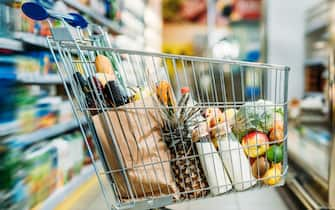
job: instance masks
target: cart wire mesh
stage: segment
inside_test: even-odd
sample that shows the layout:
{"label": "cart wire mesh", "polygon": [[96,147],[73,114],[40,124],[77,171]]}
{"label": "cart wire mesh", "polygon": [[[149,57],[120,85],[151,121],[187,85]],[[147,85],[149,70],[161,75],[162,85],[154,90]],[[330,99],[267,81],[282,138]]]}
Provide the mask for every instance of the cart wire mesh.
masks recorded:
{"label": "cart wire mesh", "polygon": [[[113,48],[109,41],[108,35],[101,30],[95,33],[93,29],[83,30],[74,30],[68,27],[52,28],[53,36],[48,38],[49,47],[57,62],[60,75],[83,134],[89,129],[93,134],[95,148],[99,154],[101,165],[95,161],[89,143],[88,146],[108,208],[125,209],[139,209],[154,208],[185,201],[206,198],[229,193],[269,186],[278,186],[284,184],[287,167],[287,100],[289,67],[284,66],[200,57],[185,56],[120,49]],[[112,61],[113,79],[110,74],[98,70],[97,58],[100,54]],[[115,94],[114,87],[123,87],[124,99]],[[109,68],[107,63],[103,68]]]}

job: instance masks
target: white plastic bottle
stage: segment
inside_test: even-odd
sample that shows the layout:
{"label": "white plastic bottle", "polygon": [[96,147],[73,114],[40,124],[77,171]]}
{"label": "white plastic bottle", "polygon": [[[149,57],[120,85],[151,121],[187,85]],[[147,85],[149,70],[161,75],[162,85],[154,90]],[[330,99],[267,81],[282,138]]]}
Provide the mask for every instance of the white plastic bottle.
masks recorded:
{"label": "white plastic bottle", "polygon": [[256,180],[253,176],[251,167],[248,159],[245,154],[241,145],[235,136],[231,131],[230,127],[224,125],[226,132],[218,137],[218,141],[219,153],[230,177],[233,185],[236,190],[240,191],[245,190],[251,187],[256,184]]}
{"label": "white plastic bottle", "polygon": [[203,169],[212,194],[216,195],[224,193],[232,189],[232,185],[226,170],[224,167],[220,157],[209,137],[208,131],[203,130],[198,132],[198,135],[192,139],[196,141],[196,147],[198,152],[201,165]]}

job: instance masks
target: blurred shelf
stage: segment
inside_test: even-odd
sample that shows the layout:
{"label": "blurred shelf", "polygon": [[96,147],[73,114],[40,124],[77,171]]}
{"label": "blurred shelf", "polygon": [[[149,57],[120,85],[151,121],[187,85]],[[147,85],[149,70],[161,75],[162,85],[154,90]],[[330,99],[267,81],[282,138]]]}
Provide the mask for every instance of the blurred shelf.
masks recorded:
{"label": "blurred shelf", "polygon": [[305,34],[308,35],[315,32],[319,31],[328,27],[331,22],[331,14],[332,2],[330,1],[324,1],[324,2],[320,4],[321,3],[316,4],[312,7],[305,11],[305,18],[306,16],[305,25]]}
{"label": "blurred shelf", "polygon": [[0,123],[0,137],[3,136],[4,136],[14,133],[18,130],[19,124],[20,123],[16,120],[11,122],[5,123]]}
{"label": "blurred shelf", "polygon": [[143,17],[145,9],[145,5],[144,1],[140,0],[135,1],[133,0],[124,0],[123,3],[122,13],[125,9],[126,10],[134,14],[139,19],[143,21]]}
{"label": "blurred shelf", "polygon": [[16,51],[22,51],[24,50],[22,42],[15,40],[14,40],[10,38],[0,38],[0,49],[4,49]]}
{"label": "blurred shelf", "polygon": [[64,4],[65,3],[71,7],[76,9],[93,19],[98,23],[102,25],[103,26],[107,27],[109,31],[115,34],[120,34],[122,33],[120,29],[120,28],[116,22],[112,21],[105,17],[95,12],[91,9],[88,6],[84,5],[76,0],[64,0]]}
{"label": "blurred shelf", "polygon": [[17,3],[21,3],[21,1],[19,0],[0,0],[0,4],[10,4]]}
{"label": "blurred shelf", "polygon": [[48,85],[52,85],[63,84],[63,83],[59,75],[58,74],[50,75],[30,75],[25,74],[21,75],[17,75],[17,80],[19,83],[26,84],[35,84]]}
{"label": "blurred shelf", "polygon": [[142,10],[142,14],[138,13],[139,12],[134,12],[134,11],[128,8],[124,8],[122,11],[122,13],[126,12],[131,14],[136,20],[142,23],[144,23],[144,17],[143,13],[144,9]]}
{"label": "blurred shelf", "polygon": [[328,65],[328,61],[327,59],[319,58],[309,58],[311,59],[306,59],[304,63],[306,65],[311,66],[318,65],[322,65],[326,66]]}
{"label": "blurred shelf", "polygon": [[36,131],[26,134],[25,134],[14,136],[9,137],[4,140],[6,142],[19,142],[23,144],[29,144],[33,143],[52,137],[63,134],[64,133],[72,130],[79,127],[78,122],[75,120],[71,120],[71,121],[63,123],[59,123],[50,127],[46,128],[39,129]]}
{"label": "blurred shelf", "polygon": [[318,144],[314,143],[309,140],[301,138],[297,131],[295,131],[293,127],[289,127],[288,136],[289,141],[288,142],[288,155],[291,161],[295,163],[304,170],[304,172],[316,179],[320,181],[317,182],[323,186],[327,186],[329,161],[329,152],[328,147],[322,146]]}
{"label": "blurred shelf", "polygon": [[231,21],[230,20],[229,25],[235,26],[234,25],[254,24],[260,24],[260,20],[252,20],[240,19],[242,20],[237,20]]}
{"label": "blurred shelf", "polygon": [[304,115],[299,118],[299,122],[309,124],[326,124],[329,120],[330,119],[326,116],[312,116]]}
{"label": "blurred shelf", "polygon": [[36,205],[36,209],[43,210],[47,210],[54,209],[62,202],[71,195],[74,191],[80,187],[88,181],[94,176],[95,171],[94,170],[94,166],[90,165],[83,168],[80,173],[76,176],[69,182],[62,187],[58,189],[50,195],[47,199],[37,206]]}
{"label": "blurred shelf", "polygon": [[123,10],[121,16],[122,28],[125,34],[132,36],[142,34],[144,33],[145,26],[143,18],[142,20],[138,19],[135,15],[127,10]]}
{"label": "blurred shelf", "polygon": [[318,19],[320,20],[315,20],[312,22],[306,25],[305,34],[307,35],[314,32],[325,28],[329,26],[330,23],[329,20],[323,19]]}
{"label": "blurred shelf", "polygon": [[31,33],[25,32],[14,32],[14,38],[22,41],[29,44],[39,47],[45,48],[49,48],[48,45],[46,37],[36,35]]}

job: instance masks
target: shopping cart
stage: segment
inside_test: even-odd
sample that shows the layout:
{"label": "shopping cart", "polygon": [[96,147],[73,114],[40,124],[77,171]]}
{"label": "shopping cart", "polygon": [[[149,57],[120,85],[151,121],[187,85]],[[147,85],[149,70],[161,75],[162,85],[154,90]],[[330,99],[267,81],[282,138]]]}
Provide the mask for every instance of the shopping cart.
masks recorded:
{"label": "shopping cart", "polygon": [[60,75],[84,137],[88,128],[93,134],[95,145],[100,158],[99,162],[95,161],[89,144],[86,142],[108,208],[117,209],[152,209],[180,202],[189,201],[268,186],[283,186],[288,166],[287,161],[287,93],[289,68],[285,66],[200,57],[184,56],[113,48],[106,32],[93,25],[89,24],[78,14],[59,15],[53,13],[34,3],[25,3],[22,8],[26,15],[36,20],[44,20],[51,16],[62,21],[63,26],[54,28],[50,22],[52,36],[48,38],[49,47],[57,63]]}

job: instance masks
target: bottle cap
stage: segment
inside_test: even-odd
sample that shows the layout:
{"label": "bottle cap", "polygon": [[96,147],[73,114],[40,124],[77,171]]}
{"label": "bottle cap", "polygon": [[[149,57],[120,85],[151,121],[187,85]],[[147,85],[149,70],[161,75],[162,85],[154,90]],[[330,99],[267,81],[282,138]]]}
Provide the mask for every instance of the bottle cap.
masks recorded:
{"label": "bottle cap", "polygon": [[190,91],[189,87],[182,87],[181,90],[181,94],[183,95],[190,92]]}

